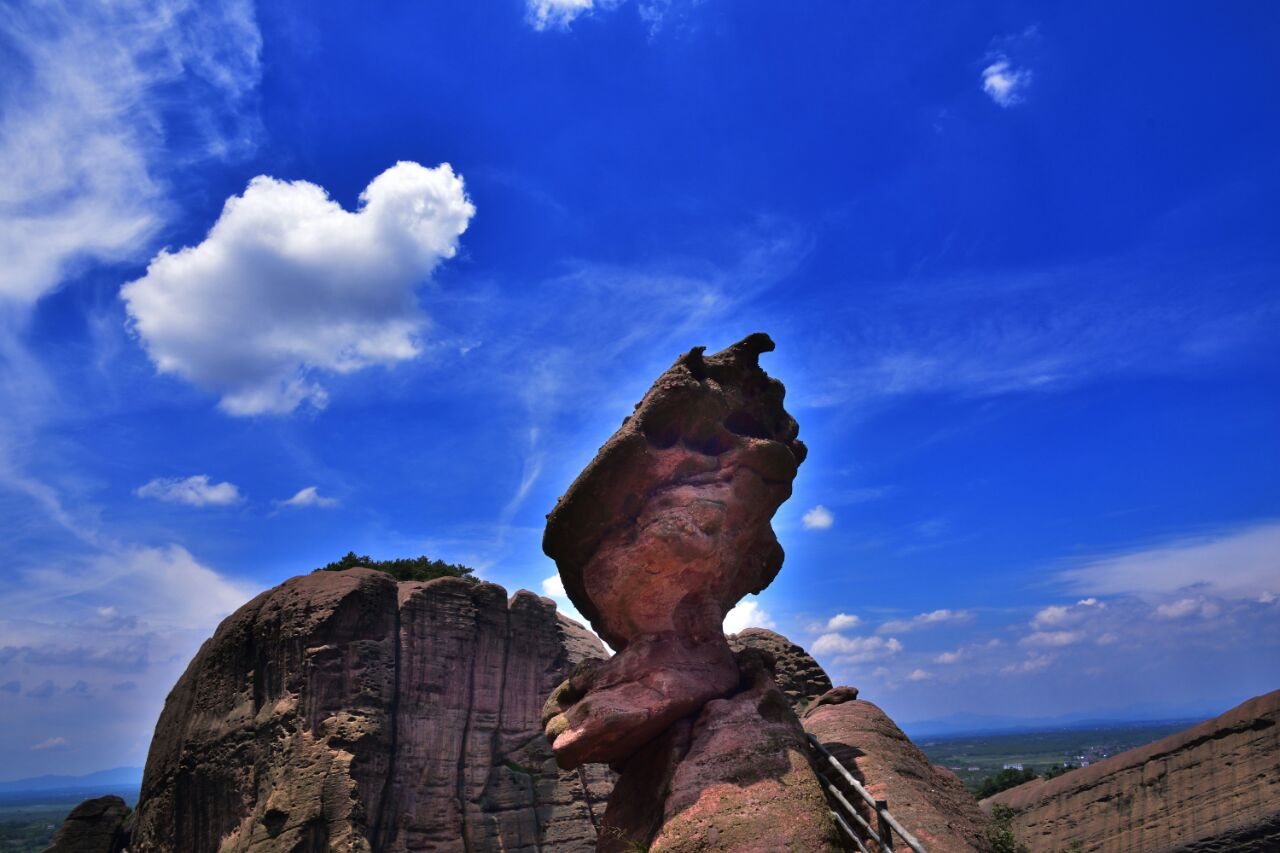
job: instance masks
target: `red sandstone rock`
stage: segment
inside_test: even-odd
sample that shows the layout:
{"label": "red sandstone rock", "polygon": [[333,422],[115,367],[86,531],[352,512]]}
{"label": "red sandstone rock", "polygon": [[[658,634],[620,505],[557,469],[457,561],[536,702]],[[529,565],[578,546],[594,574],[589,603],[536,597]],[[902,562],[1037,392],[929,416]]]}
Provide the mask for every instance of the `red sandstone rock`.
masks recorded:
{"label": "red sandstone rock", "polygon": [[694,348],[658,379],[640,404],[566,492],[548,518],[543,550],[556,561],[570,599],[619,654],[605,664],[579,673],[549,704],[547,734],[563,767],[589,762],[621,762],[676,721],[735,689],[739,677],[721,628],[725,613],[745,595],[767,587],[782,565],[783,553],[769,523],[778,506],[790,496],[792,480],[805,455],[796,424],[783,407],[784,388],[759,368],[757,356],[774,348],[767,335],[756,334],[718,354],[704,357],[702,348]]}
{"label": "red sandstone rock", "polygon": [[[816,737],[877,799],[887,799],[890,811],[908,831],[912,832],[930,853],[966,853],[986,849],[982,838],[987,822],[974,799],[957,776],[944,768],[933,765],[880,708],[869,702],[856,699],[856,689],[838,687],[818,699],[801,720],[806,731]],[[867,807],[862,816],[875,826],[875,814]],[[864,800],[849,794],[849,801],[862,809]]]}
{"label": "red sandstone rock", "polygon": [[449,578],[400,585],[385,573],[358,569],[301,576],[259,596],[226,620],[196,656],[166,702],[149,755],[133,836],[133,853],[240,851],[480,851],[593,850],[597,841],[593,809],[600,810],[612,780],[602,767],[560,772],[540,730],[540,700],[586,655],[606,655],[597,638],[555,612],[554,603],[522,590],[510,599],[498,586]]}
{"label": "red sandstone rock", "polygon": [[1035,851],[1057,851],[1078,843],[1082,853],[1133,851],[1168,853],[1175,851],[1264,853],[1280,849],[1280,718],[1280,689],[1250,700],[1219,716],[1153,743],[1047,780],[1035,780],[982,801],[988,812],[997,803],[1019,811],[1011,823],[1016,836]]}

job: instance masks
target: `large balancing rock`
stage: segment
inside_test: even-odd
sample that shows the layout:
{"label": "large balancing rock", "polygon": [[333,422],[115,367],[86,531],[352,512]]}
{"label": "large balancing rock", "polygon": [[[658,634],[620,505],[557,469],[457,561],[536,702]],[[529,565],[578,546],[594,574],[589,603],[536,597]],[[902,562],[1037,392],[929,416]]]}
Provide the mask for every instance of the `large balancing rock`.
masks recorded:
{"label": "large balancing rock", "polygon": [[552,602],[521,590],[509,600],[501,587],[454,578],[399,583],[381,571],[356,569],[299,576],[255,598],[226,620],[196,656],[167,699],[148,758],[130,849],[134,853],[369,851],[590,851],[597,843],[592,807],[606,797],[613,781],[603,769],[561,772],[541,735],[541,699],[585,657],[606,655],[597,638],[557,613]]}
{"label": "large balancing rock", "polygon": [[691,350],[660,376],[633,413],[601,449],[549,514],[543,548],[556,562],[568,596],[618,654],[608,662],[579,670],[549,702],[547,733],[562,766],[572,768],[586,762],[617,763],[710,700],[725,697],[738,685],[738,671],[722,630],[723,616],[746,594],[763,590],[779,572],[784,556],[770,523],[779,505],[790,496],[795,475],[806,454],[796,423],[783,407],[784,387],[759,367],[758,356],[774,348],[767,335],[755,334],[719,353],[706,357],[701,347]]}

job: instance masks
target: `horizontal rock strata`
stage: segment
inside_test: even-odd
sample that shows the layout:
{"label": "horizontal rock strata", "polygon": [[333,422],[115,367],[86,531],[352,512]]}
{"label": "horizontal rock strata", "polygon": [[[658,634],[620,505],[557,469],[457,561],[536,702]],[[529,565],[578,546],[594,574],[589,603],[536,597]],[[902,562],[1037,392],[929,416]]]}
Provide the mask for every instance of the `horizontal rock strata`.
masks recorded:
{"label": "horizontal rock strata", "polygon": [[596,847],[596,818],[612,785],[611,775],[599,766],[561,772],[543,736],[539,717],[543,697],[586,656],[607,656],[598,638],[556,613],[553,602],[522,590],[509,600],[501,587],[454,578],[398,583],[385,573],[357,569],[300,576],[259,596],[226,620],[198,654],[168,698],[153,740],[134,826],[133,853],[271,851],[588,851]]}
{"label": "horizontal rock strata", "polygon": [[1001,803],[1018,811],[1011,824],[1017,837],[1035,850],[1060,850],[1076,845],[1086,853],[1119,853],[1126,850],[1153,853],[1228,851],[1250,853],[1280,850],[1280,714],[1280,690],[1250,700],[1220,716],[1154,742],[1049,780],[1034,780],[983,801],[984,810]]}

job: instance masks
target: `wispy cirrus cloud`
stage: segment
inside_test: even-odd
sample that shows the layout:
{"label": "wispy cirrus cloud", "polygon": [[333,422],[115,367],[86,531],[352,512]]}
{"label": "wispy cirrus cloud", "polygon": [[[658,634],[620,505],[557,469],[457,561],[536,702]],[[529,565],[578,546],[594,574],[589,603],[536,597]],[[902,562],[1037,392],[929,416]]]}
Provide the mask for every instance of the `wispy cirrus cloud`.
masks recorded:
{"label": "wispy cirrus cloud", "polygon": [[944,608],[917,615],[908,619],[889,620],[881,624],[877,629],[877,633],[881,634],[892,633],[902,633],[919,629],[923,627],[951,623],[961,623],[970,621],[974,618],[972,612],[965,610],[954,610]]}
{"label": "wispy cirrus cloud", "polygon": [[1260,599],[1280,589],[1280,522],[1265,522],[1246,527],[1181,538],[1109,556],[1104,556],[1060,572],[1058,578],[1075,592],[1096,595],[1132,594],[1142,596],[1165,596],[1192,589],[1208,594],[1229,598]]}
{"label": "wispy cirrus cloud", "polygon": [[88,260],[117,261],[137,258],[169,217],[168,178],[172,169],[198,160],[227,157],[251,148],[258,129],[253,111],[244,109],[259,80],[261,40],[250,0],[205,5],[191,0],[142,0],[126,3],[90,4],[57,1],[10,5],[0,20],[0,160],[6,164],[0,175],[0,300],[23,306],[35,302]]}
{"label": "wispy cirrus cloud", "polygon": [[291,497],[285,500],[277,502],[279,506],[294,508],[336,508],[340,503],[337,499],[321,495],[317,486],[309,486],[301,489]]}

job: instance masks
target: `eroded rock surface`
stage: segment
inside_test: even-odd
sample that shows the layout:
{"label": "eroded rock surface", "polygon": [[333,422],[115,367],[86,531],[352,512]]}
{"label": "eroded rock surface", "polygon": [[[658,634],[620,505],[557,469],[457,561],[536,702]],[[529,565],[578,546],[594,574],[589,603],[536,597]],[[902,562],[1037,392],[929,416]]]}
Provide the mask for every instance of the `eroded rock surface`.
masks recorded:
{"label": "eroded rock surface", "polygon": [[[607,761],[621,772],[605,815],[598,851],[613,853],[643,849],[671,853],[702,851],[819,851],[839,848],[826,802],[808,760],[804,735],[790,702],[807,700],[821,669],[778,634],[745,634],[732,649],[721,628],[725,615],[745,594],[766,588],[782,566],[783,553],[770,524],[806,454],[796,424],[783,408],[784,388],[759,368],[758,355],[774,348],[767,336],[756,334],[711,357],[695,347],[663,375],[549,514],[543,550],[556,561],[570,598],[618,653],[610,661],[586,661],[550,696],[542,715],[560,766],[575,767],[590,761]],[[782,670],[791,699],[773,681],[779,653],[789,657]]]}
{"label": "eroded rock surface", "polygon": [[106,796],[85,801],[73,809],[55,835],[49,847],[43,853],[121,853],[127,848],[128,834],[125,825],[129,810],[125,802],[119,796]]}
{"label": "eroded rock surface", "polygon": [[[947,769],[933,765],[888,716],[873,703],[856,699],[856,689],[839,687],[819,698],[801,720],[806,731],[816,737],[836,759],[878,799],[887,799],[891,813],[932,853],[967,853],[986,849],[983,838],[987,821],[974,798],[956,775]],[[849,796],[850,802],[861,809],[864,818],[875,826],[875,814],[857,797]]]}
{"label": "eroded rock surface", "polygon": [[621,762],[680,718],[696,713],[710,700],[727,696],[738,685],[739,675],[721,628],[725,613],[746,594],[764,589],[779,571],[784,557],[770,523],[775,510],[791,495],[792,481],[806,453],[795,422],[783,408],[784,387],[759,368],[758,355],[774,348],[769,337],[758,333],[715,355],[704,356],[702,348],[694,348],[663,374],[549,514],[543,550],[556,561],[569,598],[618,654],[606,663],[578,671],[548,707],[547,733],[562,766],[572,768],[586,762]]}
{"label": "eroded rock surface", "polygon": [[367,851],[594,850],[597,819],[613,780],[601,766],[561,772],[541,733],[541,699],[585,656],[607,654],[596,637],[556,612],[552,602],[523,591],[510,598],[496,585],[451,578],[399,584],[385,573],[357,569],[302,576],[260,595],[226,620],[198,654],[168,698],[148,756],[131,851]]}
{"label": "eroded rock surface", "polygon": [[775,659],[774,678],[778,687],[788,699],[797,714],[801,714],[812,702],[833,688],[830,679],[820,665],[804,649],[784,636],[767,629],[752,627],[727,637],[730,648],[736,653],[749,647],[766,651]]}
{"label": "eroded rock surface", "polygon": [[1049,780],[1035,780],[982,801],[984,810],[1001,803],[1018,811],[1012,824],[1015,834],[1035,851],[1068,849],[1076,843],[1084,853],[1140,850],[1155,853],[1227,851],[1249,853],[1280,850],[1280,707],[1280,689],[1248,701],[1222,715],[1148,745],[1131,750]]}

